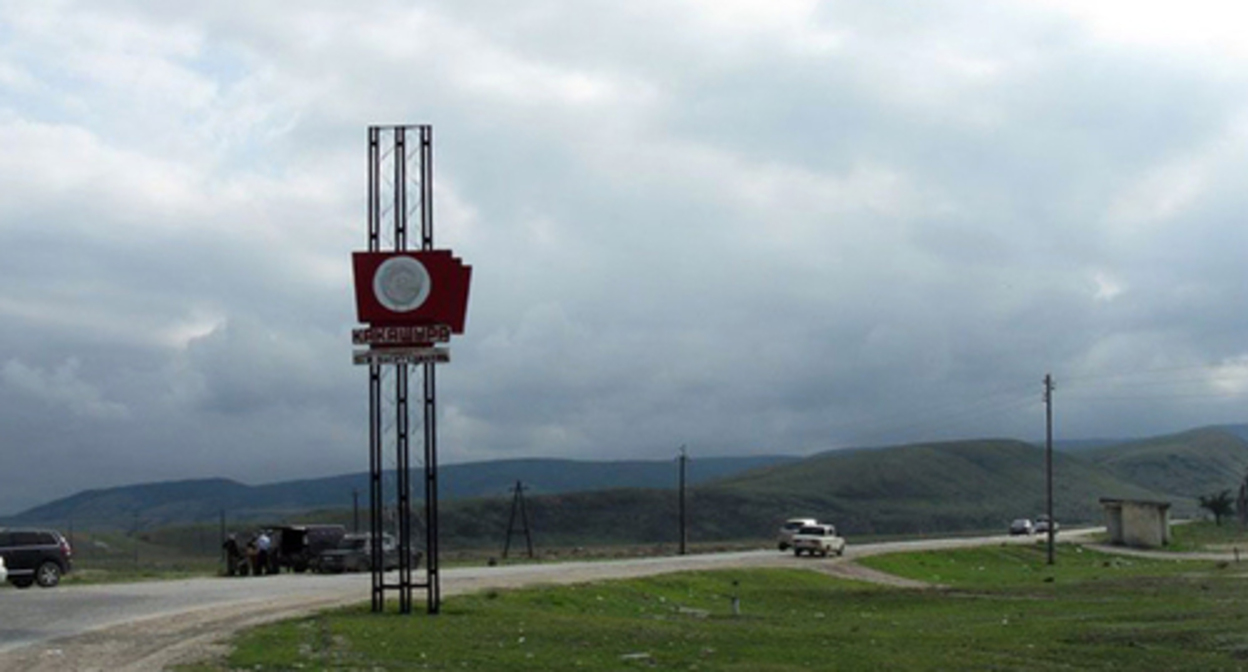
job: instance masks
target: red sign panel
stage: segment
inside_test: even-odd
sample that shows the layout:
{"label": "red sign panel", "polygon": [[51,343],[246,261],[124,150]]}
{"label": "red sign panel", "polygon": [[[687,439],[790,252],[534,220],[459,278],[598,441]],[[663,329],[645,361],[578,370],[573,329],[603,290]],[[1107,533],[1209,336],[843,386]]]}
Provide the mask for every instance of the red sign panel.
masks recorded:
{"label": "red sign panel", "polygon": [[471,269],[447,250],[400,252],[353,252],[353,259],[358,319],[375,327],[447,325],[454,334],[464,333]]}

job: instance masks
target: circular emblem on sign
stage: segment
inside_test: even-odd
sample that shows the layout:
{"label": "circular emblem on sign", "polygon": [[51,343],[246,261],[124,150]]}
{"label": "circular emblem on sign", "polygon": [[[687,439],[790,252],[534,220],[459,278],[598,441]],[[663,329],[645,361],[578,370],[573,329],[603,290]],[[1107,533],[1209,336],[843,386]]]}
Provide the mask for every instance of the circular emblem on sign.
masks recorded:
{"label": "circular emblem on sign", "polygon": [[429,273],[422,263],[414,258],[406,256],[395,256],[386,260],[378,267],[373,280],[374,295],[385,308],[395,312],[409,312],[418,308],[424,303],[430,294],[432,282]]}

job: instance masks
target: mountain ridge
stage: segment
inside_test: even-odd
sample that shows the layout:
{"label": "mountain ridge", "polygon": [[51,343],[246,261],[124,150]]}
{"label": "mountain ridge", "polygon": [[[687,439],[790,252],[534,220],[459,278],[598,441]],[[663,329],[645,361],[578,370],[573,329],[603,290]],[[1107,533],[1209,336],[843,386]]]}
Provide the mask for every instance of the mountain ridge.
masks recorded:
{"label": "mountain ridge", "polygon": [[[223,478],[176,480],[85,490],[0,519],[0,524],[68,524],[122,528],[217,520],[223,511],[232,518],[265,518],[324,508],[350,508],[357,492],[362,506],[368,507],[369,478],[366,471],[342,475],[250,485]],[[443,499],[452,500],[505,494],[520,480],[531,495],[625,487],[659,488],[676,486],[678,478],[676,460],[627,460],[591,461],[554,458],[521,458],[445,465],[439,468],[439,493]],[[691,458],[687,468],[691,486],[730,473],[801,459],[787,454],[732,457]],[[392,493],[395,481],[393,471],[387,471],[382,486]],[[423,479],[414,477],[414,497],[423,497]]]}
{"label": "mountain ridge", "polygon": [[[696,458],[690,462],[689,482],[694,512],[694,534],[723,540],[767,534],[782,518],[802,514],[835,521],[849,534],[923,533],[1002,528],[1011,518],[1034,517],[1045,509],[1044,447],[1013,439],[977,439],[824,451],[807,457]],[[676,516],[677,461],[590,461],[526,458],[444,466],[440,472],[444,534],[467,545],[492,527],[504,526],[515,481],[523,481],[534,524],[571,543],[595,537],[641,542],[662,540],[665,522]],[[1197,515],[1196,497],[1236,487],[1248,467],[1248,438],[1224,426],[1199,428],[1174,434],[1054,452],[1054,508],[1059,519],[1069,522],[1099,522],[1101,498],[1171,500],[1175,516]],[[161,525],[214,522],[225,513],[231,521],[350,520],[353,490],[367,507],[367,475],[361,473],[250,486],[224,479],[169,482],[86,491],[29,510],[9,519],[9,523],[89,526],[106,525],[126,530]]]}

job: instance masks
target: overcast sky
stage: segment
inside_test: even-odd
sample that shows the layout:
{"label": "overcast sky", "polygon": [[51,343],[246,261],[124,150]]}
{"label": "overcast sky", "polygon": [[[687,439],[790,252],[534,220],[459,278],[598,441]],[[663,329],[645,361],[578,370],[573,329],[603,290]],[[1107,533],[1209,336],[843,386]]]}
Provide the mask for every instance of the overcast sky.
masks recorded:
{"label": "overcast sky", "polygon": [[1248,15],[1240,2],[660,0],[376,2],[10,1],[0,11],[0,515],[89,488],[158,480],[222,476],[255,483],[367,470],[366,371],[352,365],[350,252],[365,248],[366,130],[370,124],[434,124],[436,240],[475,268],[467,328],[438,374],[442,462],[530,456],[669,459],[686,443],[692,456],[811,452],[842,447],[970,437],[1043,438],[1042,377],[1054,374],[1057,438],[1148,435],[1248,419],[1248,227],[1243,226],[1248,168]]}

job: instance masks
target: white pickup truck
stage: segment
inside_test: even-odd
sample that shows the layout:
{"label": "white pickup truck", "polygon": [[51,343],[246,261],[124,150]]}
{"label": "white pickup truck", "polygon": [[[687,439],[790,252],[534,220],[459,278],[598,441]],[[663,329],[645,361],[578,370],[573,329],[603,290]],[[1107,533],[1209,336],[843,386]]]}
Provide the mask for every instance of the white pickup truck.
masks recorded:
{"label": "white pickup truck", "polygon": [[836,527],[830,524],[823,523],[804,526],[797,531],[792,538],[792,544],[795,556],[799,556],[805,553],[812,555],[826,556],[832,554],[839,556],[843,555],[846,545],[845,539],[837,535]]}

